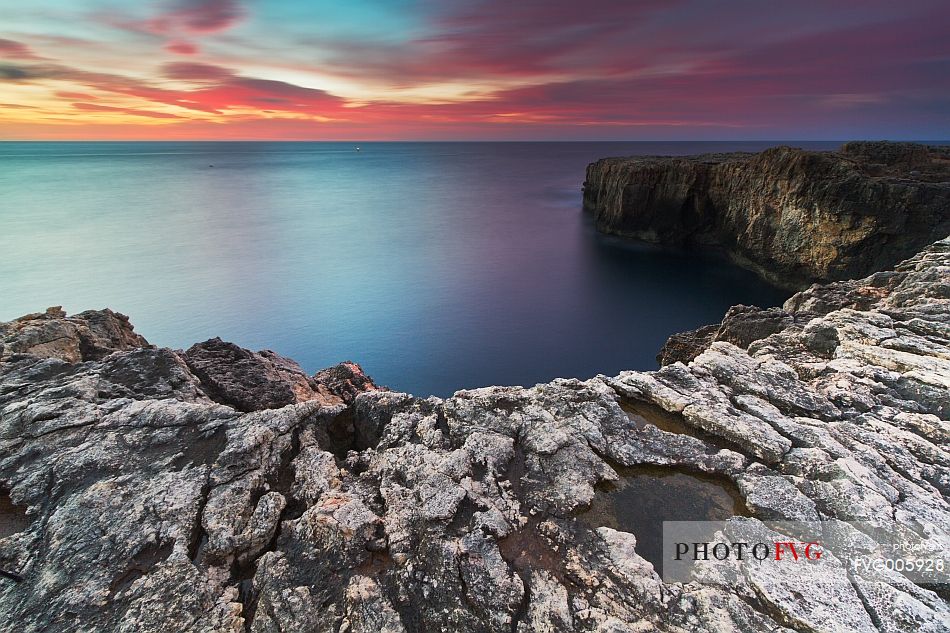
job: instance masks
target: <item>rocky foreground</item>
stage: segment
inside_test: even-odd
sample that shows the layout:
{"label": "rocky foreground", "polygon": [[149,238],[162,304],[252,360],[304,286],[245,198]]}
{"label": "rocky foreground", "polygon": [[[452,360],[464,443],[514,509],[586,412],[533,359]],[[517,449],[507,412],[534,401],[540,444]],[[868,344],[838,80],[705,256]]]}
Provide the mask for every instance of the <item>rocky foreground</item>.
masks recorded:
{"label": "rocky foreground", "polygon": [[592,212],[600,231],[667,245],[699,245],[724,249],[734,260],[779,285],[798,291],[813,282],[858,278],[890,267],[950,233],[950,148],[907,143],[850,142],[835,152],[817,152],[779,146],[757,154],[739,153],[676,157],[662,156],[602,159],[588,166],[584,192],[585,207]]}
{"label": "rocky foreground", "polygon": [[[664,583],[638,552],[638,534],[600,525],[584,512],[607,483],[638,476],[630,467],[649,465],[668,472],[713,475],[742,495],[743,529],[769,535],[761,519],[864,521],[946,547],[950,530],[950,241],[945,238],[889,271],[860,280],[813,287],[791,298],[783,310],[735,309],[716,330],[667,350],[667,365],[656,372],[464,391],[445,401],[380,390],[351,362],[308,377],[295,363],[270,352],[254,353],[215,339],[182,351],[154,348],[134,332],[126,317],[107,310],[67,316],[57,308],[0,325],[0,565],[0,623],[9,631],[683,631],[948,631],[950,607],[939,594],[892,571],[859,574],[835,560],[833,578],[812,576],[802,568],[763,565],[739,584]],[[842,523],[855,548],[874,549],[874,541]]]}

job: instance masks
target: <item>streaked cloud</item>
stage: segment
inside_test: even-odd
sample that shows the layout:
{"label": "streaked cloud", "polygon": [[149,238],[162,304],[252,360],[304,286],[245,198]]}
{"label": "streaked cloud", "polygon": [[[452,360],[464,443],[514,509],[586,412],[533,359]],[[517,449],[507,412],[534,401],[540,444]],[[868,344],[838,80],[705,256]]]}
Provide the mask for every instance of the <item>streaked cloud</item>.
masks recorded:
{"label": "streaked cloud", "polygon": [[227,79],[234,76],[234,72],[226,68],[210,64],[194,62],[172,62],[162,65],[162,75],[167,78],[183,80],[190,80],[211,81]]}
{"label": "streaked cloud", "polygon": [[182,55],[196,55],[200,50],[198,46],[190,42],[182,41],[171,41],[164,45],[164,50]]}
{"label": "streaked cloud", "polygon": [[128,115],[141,116],[151,118],[163,118],[180,119],[181,117],[167,112],[163,112],[135,109],[137,108],[125,108],[91,103],[77,102],[71,104],[73,108],[86,112],[113,113],[120,113]]}
{"label": "streaked cloud", "polygon": [[153,15],[143,19],[136,19],[119,16],[111,17],[107,20],[110,24],[130,30],[165,36],[172,36],[182,34],[207,34],[225,30],[233,26],[245,16],[245,10],[238,0],[177,0],[163,4]]}
{"label": "streaked cloud", "polygon": [[811,138],[948,136],[950,129],[946,108],[950,101],[950,4],[937,0],[897,4],[882,0],[859,3],[804,0],[794,3],[705,2],[701,0],[559,0],[512,2],[497,0],[354,0],[346,4],[329,1],[175,0],[131,4],[110,0],[89,0],[81,10],[64,0],[52,0],[42,11],[19,7],[0,28],[0,102],[15,106],[0,110],[0,137],[55,138],[60,124],[64,136],[75,137],[74,125],[85,124],[90,135],[136,138],[344,138],[591,138],[788,137]]}
{"label": "streaked cloud", "polygon": [[25,44],[12,40],[0,38],[0,57],[10,59],[21,59],[30,60],[41,59]]}

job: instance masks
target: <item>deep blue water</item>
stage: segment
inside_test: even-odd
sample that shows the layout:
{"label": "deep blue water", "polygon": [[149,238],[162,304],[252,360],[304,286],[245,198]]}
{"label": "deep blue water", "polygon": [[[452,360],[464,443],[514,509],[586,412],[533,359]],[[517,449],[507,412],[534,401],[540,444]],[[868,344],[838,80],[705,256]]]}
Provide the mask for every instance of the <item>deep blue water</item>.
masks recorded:
{"label": "deep blue water", "polygon": [[[0,143],[0,321],[61,304],[70,312],[107,306],[130,315],[138,331],[155,344],[180,348],[216,335],[253,349],[271,348],[313,371],[346,359],[358,361],[379,383],[418,394],[450,395],[456,389],[497,384],[531,384],[559,377],[655,368],[655,355],[669,334],[719,320],[731,304],[778,305],[786,296],[749,273],[713,257],[651,249],[598,235],[580,208],[585,164],[605,156],[761,149],[776,143],[360,143],[360,153],[350,143]],[[836,143],[795,143],[800,146],[834,148]]]}

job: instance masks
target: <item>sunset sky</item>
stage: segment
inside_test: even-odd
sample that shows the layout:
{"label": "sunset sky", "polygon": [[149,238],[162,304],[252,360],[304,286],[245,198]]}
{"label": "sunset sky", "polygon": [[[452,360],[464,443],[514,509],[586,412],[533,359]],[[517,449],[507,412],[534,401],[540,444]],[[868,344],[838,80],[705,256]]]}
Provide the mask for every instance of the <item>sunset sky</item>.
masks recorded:
{"label": "sunset sky", "polygon": [[689,0],[465,0],[163,0],[136,2],[109,0],[0,0],[0,139],[440,139],[531,140],[950,138],[950,3],[946,0],[801,0],[785,2]]}

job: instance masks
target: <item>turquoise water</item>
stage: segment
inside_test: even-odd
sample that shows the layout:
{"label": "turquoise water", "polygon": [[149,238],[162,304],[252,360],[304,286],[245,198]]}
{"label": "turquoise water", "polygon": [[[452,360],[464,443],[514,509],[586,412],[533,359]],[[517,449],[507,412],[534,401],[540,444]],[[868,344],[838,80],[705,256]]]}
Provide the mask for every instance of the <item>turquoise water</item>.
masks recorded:
{"label": "turquoise water", "polygon": [[[216,335],[253,349],[269,348],[295,359],[310,372],[346,359],[357,361],[380,383],[419,394],[448,395],[457,389],[495,384],[532,384],[561,376],[586,377],[628,369],[655,369],[655,354],[669,334],[718,320],[733,303],[778,305],[786,295],[748,273],[715,258],[650,249],[598,235],[580,208],[585,164],[603,156],[763,149],[772,143],[359,143],[291,143],[0,143],[0,321],[61,304],[70,312],[107,306],[129,315],[137,330],[154,344],[181,348]],[[834,143],[810,143],[806,146],[833,148]]]}

